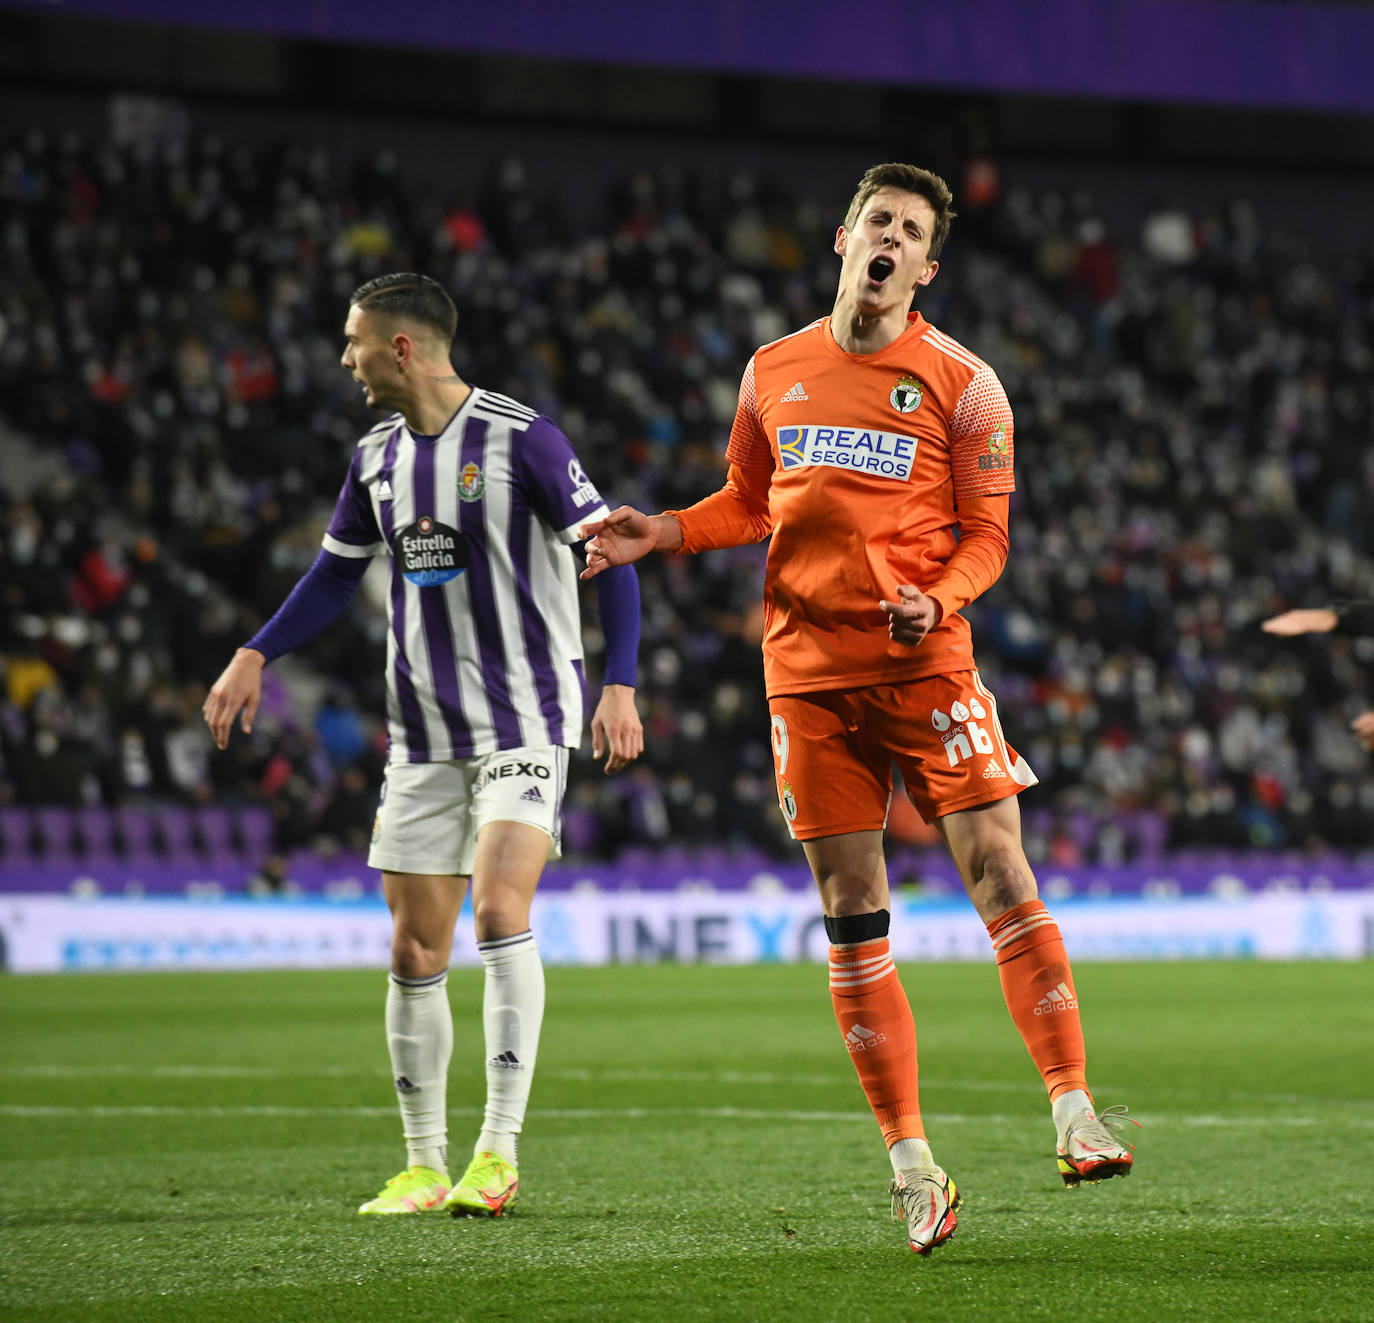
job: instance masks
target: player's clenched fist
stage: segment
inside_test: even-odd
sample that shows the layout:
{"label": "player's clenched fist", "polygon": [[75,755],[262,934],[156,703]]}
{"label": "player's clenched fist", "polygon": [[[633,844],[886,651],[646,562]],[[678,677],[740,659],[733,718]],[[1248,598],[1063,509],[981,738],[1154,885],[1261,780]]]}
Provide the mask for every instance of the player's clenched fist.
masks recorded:
{"label": "player's clenched fist", "polygon": [[210,690],[203,708],[203,715],[218,748],[222,750],[226,748],[235,716],[242,710],[241,728],[245,734],[250,733],[261,696],[261,676],[265,660],[263,654],[254,649],[241,647]]}
{"label": "player's clenched fist", "polygon": [[669,515],[648,516],[630,506],[621,506],[601,520],[581,527],[578,532],[586,539],[586,568],[581,574],[581,579],[589,579],[606,569],[635,562],[652,551],[676,551],[682,544],[682,532],[677,520]]}
{"label": "player's clenched fist", "polygon": [[922,642],[928,632],[938,624],[942,616],[942,608],[936,600],[927,596],[914,586],[899,584],[897,591],[899,600],[895,602],[883,600],[878,604],[889,616],[889,633],[894,642],[913,647]]}

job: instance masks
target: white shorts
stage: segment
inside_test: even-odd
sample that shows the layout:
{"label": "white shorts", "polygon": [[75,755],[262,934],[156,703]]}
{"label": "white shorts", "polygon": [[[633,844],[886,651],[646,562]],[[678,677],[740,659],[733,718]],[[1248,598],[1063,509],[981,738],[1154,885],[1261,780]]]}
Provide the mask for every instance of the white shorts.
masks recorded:
{"label": "white shorts", "polygon": [[367,865],[388,872],[470,876],[474,867],[478,831],[488,823],[500,821],[526,823],[539,828],[550,836],[549,860],[561,856],[561,806],[567,782],[568,749],[546,746],[499,751],[473,759],[424,763],[398,763],[387,766]]}

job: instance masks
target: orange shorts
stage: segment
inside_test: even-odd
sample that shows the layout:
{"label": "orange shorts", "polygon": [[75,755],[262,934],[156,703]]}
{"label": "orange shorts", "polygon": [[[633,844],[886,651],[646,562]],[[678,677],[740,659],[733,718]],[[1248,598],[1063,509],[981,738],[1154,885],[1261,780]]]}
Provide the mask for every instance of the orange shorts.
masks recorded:
{"label": "orange shorts", "polygon": [[927,822],[957,811],[1009,797],[1038,782],[1032,770],[1006,742],[997,716],[996,701],[974,669],[890,685],[779,696],[769,700],[779,800],[793,838],[804,840],[859,831],[884,829],[892,792],[892,766],[895,762],[913,804]]}

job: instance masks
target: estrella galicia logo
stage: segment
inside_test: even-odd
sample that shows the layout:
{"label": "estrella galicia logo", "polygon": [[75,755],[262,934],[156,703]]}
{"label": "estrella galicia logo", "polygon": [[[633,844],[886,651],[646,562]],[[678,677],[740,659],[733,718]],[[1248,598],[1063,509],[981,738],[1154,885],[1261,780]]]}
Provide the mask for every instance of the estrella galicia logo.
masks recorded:
{"label": "estrella galicia logo", "polygon": [[400,531],[395,538],[395,551],[399,554],[402,572],[409,582],[422,587],[443,584],[457,577],[470,563],[470,548],[462,533],[425,515]]}

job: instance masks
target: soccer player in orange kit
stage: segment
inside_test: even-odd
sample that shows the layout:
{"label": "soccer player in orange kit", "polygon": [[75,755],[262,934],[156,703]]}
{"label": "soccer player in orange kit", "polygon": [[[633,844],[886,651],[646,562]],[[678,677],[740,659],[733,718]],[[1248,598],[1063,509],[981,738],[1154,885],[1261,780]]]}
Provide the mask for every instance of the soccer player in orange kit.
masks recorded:
{"label": "soccer player in orange kit", "polygon": [[649,516],[625,506],[580,531],[590,535],[584,579],[652,552],[696,552],[768,539],[763,650],[780,805],[813,870],[820,892],[830,946],[830,988],[839,1029],[890,1151],[893,1216],[906,1221],[909,1248],[925,1254],[953,1236],[962,1195],[933,1158],[919,1111],[915,1021],[889,951],[889,889],[881,843],[896,763],[915,806],[942,834],[990,936],[1008,1009],[1050,1094],[1060,1173],[1068,1186],[1130,1173],[1133,1153],[1119,1137],[1121,1108],[1098,1115],[1088,1088],[1077,995],[1060,931],[1041,901],[1021,841],[1018,793],[1037,779],[1003,737],[994,697],[980,680],[962,608],[997,580],[1007,557],[1009,495],[1013,489],[1013,419],[1003,388],[990,367],[911,310],[916,291],[933,280],[954,213],[948,185],[929,171],[893,162],[866,171],[834,241],[842,267],[833,314],[756,351],[743,374],[724,487],[688,509]]}

